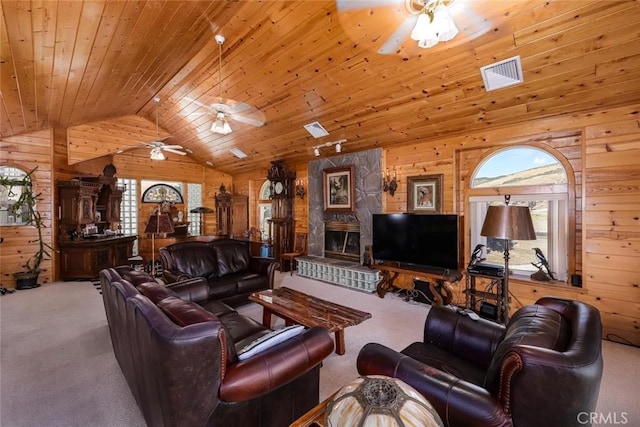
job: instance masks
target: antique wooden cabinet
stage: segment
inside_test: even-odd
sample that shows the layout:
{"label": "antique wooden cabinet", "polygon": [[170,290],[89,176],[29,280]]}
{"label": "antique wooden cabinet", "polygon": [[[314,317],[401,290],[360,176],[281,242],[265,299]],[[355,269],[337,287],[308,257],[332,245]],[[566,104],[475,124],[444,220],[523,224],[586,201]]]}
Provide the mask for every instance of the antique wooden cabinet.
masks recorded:
{"label": "antique wooden cabinet", "polygon": [[67,181],[57,182],[58,196],[58,209],[59,219],[58,248],[60,252],[60,275],[63,280],[96,278],[101,269],[128,263],[136,236],[124,236],[120,234],[120,209],[122,197],[125,188],[118,186],[113,165],[106,165],[103,175],[96,177],[82,177]]}
{"label": "antique wooden cabinet", "polygon": [[241,195],[233,195],[226,191],[224,184],[220,188],[220,192],[215,195],[215,205],[217,224],[217,235],[225,236],[233,238],[238,238],[243,237],[248,228],[248,197]]}
{"label": "antique wooden cabinet", "polygon": [[62,181],[58,182],[59,213],[59,223],[63,231],[68,234],[74,230],[77,234],[82,230],[83,226],[94,222],[96,209],[96,200],[100,184],[78,180],[71,181]]}
{"label": "antique wooden cabinet", "polygon": [[137,236],[121,236],[117,235],[108,237],[84,238],[66,241],[59,241],[58,246],[60,253],[60,275],[62,280],[89,279],[98,277],[100,270],[109,267],[128,264],[128,260],[132,255],[132,248]]}

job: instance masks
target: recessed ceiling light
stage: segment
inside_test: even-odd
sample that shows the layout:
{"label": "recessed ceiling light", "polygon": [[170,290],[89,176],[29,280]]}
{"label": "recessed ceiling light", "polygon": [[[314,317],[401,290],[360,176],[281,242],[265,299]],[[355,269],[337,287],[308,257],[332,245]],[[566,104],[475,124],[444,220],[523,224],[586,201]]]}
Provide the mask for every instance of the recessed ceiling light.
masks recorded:
{"label": "recessed ceiling light", "polygon": [[247,154],[237,148],[231,148],[230,151],[232,154],[238,158],[242,159],[247,157]]}
{"label": "recessed ceiling light", "polygon": [[314,138],[318,138],[329,135],[329,134],[320,123],[316,121],[303,126]]}

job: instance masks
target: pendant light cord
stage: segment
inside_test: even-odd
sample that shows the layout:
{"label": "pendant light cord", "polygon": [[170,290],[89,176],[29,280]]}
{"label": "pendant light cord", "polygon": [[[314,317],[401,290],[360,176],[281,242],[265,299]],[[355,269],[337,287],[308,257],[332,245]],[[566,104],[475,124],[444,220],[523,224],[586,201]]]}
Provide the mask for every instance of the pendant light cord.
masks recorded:
{"label": "pendant light cord", "polygon": [[222,44],[220,41],[219,46],[219,76],[218,74],[219,80],[219,102],[221,102],[221,62],[222,48]]}

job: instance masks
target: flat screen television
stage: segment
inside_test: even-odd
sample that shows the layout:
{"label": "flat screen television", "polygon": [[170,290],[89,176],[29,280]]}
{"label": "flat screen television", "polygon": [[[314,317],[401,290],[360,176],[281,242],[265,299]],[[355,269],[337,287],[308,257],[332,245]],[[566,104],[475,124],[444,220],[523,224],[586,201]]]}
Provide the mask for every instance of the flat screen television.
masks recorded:
{"label": "flat screen television", "polygon": [[376,262],[383,261],[393,261],[404,267],[439,271],[444,270],[459,270],[459,226],[458,215],[452,214],[429,214],[425,215],[413,214],[373,214],[373,257]]}

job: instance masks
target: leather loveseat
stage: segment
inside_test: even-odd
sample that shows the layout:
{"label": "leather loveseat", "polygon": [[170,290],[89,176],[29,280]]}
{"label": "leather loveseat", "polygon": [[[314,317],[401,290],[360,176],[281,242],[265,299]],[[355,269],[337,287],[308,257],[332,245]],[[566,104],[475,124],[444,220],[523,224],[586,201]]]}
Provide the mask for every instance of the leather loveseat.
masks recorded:
{"label": "leather loveseat", "polygon": [[197,277],[204,277],[209,285],[209,292],[210,298],[222,301],[232,306],[236,306],[248,302],[248,296],[253,292],[273,288],[274,275],[278,265],[274,259],[251,256],[249,246],[247,242],[230,239],[223,239],[210,241],[198,241],[194,240],[175,243],[159,249],[160,258],[163,266],[163,279],[169,283]]}
{"label": "leather loveseat", "polygon": [[200,277],[168,286],[161,285],[144,272],[134,271],[129,266],[101,270],[100,277],[104,304],[114,352],[117,360],[148,426],[286,426],[317,404],[319,399],[319,372],[321,361],[333,352],[333,340],[324,328],[311,328],[239,362],[237,350],[272,331],[250,318],[241,315],[228,305],[208,298],[208,284]]}
{"label": "leather loveseat", "polygon": [[514,426],[518,427],[549,426],[565,427],[590,425],[589,414],[595,411],[603,369],[601,342],[602,327],[599,312],[592,306],[576,301],[550,297],[540,298],[535,304],[519,308],[506,327],[482,319],[474,320],[446,307],[432,306],[426,320],[423,341],[414,343],[399,353],[379,344],[371,343],[364,346],[358,356],[357,365],[360,375],[385,375],[398,378],[411,385],[431,402],[446,426],[465,427]]}

